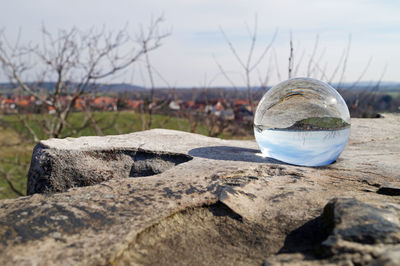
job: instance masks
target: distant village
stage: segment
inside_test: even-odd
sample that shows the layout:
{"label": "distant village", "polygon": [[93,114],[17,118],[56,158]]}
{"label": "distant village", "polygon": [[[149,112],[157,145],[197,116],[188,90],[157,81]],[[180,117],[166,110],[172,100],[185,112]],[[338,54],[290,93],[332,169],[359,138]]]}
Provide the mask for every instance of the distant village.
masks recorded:
{"label": "distant village", "polygon": [[[95,111],[118,111],[129,110],[137,112],[144,112],[151,107],[153,113],[165,114],[169,115],[175,113],[181,112],[197,114],[210,114],[226,120],[231,120],[252,121],[253,115],[248,100],[240,99],[229,99],[191,100],[154,100],[151,104],[148,100],[126,99],[120,97],[110,96],[100,96],[88,95],[78,98],[73,105],[73,110],[77,112],[88,110]],[[0,95],[0,113],[5,114],[28,113],[42,113],[54,114],[56,111],[54,107],[46,104],[46,97],[44,94],[41,100],[33,96],[21,95]],[[67,95],[65,96],[60,96],[60,103],[63,105],[71,101],[72,96]],[[253,101],[253,109],[257,103]]]}
{"label": "distant village", "polygon": [[[253,111],[267,89],[254,89],[252,107],[247,99],[247,91],[243,89],[236,90],[219,88],[203,89],[177,89],[173,90],[160,88],[155,90],[155,97],[150,97],[150,89],[132,87],[123,84],[110,86],[99,92],[92,92],[81,96],[74,101],[72,111],[78,112],[87,111],[109,111],[113,112],[126,110],[141,113],[151,112],[166,115],[187,115],[198,116],[211,115],[226,120],[249,122],[253,120]],[[345,100],[353,117],[374,117],[380,112],[400,112],[400,95],[399,88],[394,85],[377,91],[368,91],[361,88],[350,90],[342,90],[341,93]],[[53,114],[57,111],[53,106],[46,104],[49,96],[43,91],[40,97],[31,96],[23,93],[21,89],[9,87],[7,83],[0,86],[0,114],[32,113],[43,114]],[[72,101],[72,95],[66,94],[58,96],[60,105],[66,105]],[[50,82],[47,87],[53,87]]]}

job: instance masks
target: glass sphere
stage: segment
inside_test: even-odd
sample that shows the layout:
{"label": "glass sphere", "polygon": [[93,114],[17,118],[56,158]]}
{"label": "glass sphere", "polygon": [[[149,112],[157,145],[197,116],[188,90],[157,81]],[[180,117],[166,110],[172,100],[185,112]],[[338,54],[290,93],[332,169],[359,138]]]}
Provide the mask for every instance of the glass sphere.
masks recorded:
{"label": "glass sphere", "polygon": [[290,164],[308,166],[320,166],[330,164],[336,160],[346,146],[350,133],[350,117],[348,107],[339,93],[329,85],[319,80],[308,78],[293,78],[280,83],[267,91],[257,106],[254,121],[254,129],[255,137],[263,156],[273,158]]}

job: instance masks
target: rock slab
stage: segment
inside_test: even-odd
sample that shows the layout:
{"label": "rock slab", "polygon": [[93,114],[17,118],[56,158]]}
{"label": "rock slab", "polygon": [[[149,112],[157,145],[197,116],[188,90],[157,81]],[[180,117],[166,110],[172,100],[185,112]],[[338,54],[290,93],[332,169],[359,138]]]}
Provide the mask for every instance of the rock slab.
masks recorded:
{"label": "rock slab", "polygon": [[299,167],[260,157],[255,141],[222,140],[183,132],[159,129],[117,136],[53,139],[42,141],[35,147],[28,177],[28,196],[0,201],[0,265],[110,265],[186,265],[190,264],[207,265],[337,265],[398,265],[400,249],[400,200],[395,189],[399,186],[400,116],[388,114],[383,119],[353,119],[349,144],[337,162],[325,167]]}

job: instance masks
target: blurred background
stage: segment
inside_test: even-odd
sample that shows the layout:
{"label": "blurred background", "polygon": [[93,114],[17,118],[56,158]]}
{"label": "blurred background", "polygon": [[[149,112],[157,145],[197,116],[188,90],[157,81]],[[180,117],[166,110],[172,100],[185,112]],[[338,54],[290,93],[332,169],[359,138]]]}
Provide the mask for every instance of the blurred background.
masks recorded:
{"label": "blurred background", "polygon": [[291,77],[312,77],[329,83],[343,95],[353,118],[380,118],[386,112],[400,112],[400,2],[393,0],[328,0],[322,1],[306,0],[230,1],[226,0],[182,1],[77,0],[65,1],[37,0],[9,0],[1,2],[0,36],[0,199],[25,195],[27,171],[33,147],[39,140],[55,137],[76,137],[86,135],[120,134],[160,127],[187,131],[215,137],[245,139],[253,139],[252,127],[254,111],[260,98],[272,86]]}

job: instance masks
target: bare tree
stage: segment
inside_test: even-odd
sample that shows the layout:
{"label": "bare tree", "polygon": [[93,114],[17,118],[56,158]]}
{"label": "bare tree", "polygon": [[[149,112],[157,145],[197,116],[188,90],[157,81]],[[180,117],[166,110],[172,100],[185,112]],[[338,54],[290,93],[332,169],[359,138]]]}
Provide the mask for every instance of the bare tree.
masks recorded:
{"label": "bare tree", "polygon": [[[361,89],[357,89],[365,75],[371,64],[372,58],[369,59],[355,81],[345,86],[345,76],[349,59],[352,38],[350,34],[346,46],[343,50],[336,64],[333,68],[332,73],[328,75],[327,70],[328,62],[322,68],[320,64],[324,56],[326,49],[323,49],[319,56],[317,57],[319,41],[319,38],[317,34],[313,49],[308,61],[307,70],[307,77],[314,76],[315,78],[318,73],[320,73],[320,79],[324,80],[336,88],[344,97],[349,107],[350,113],[352,117],[374,117],[379,116],[373,106],[376,101],[377,91],[379,90],[382,79],[386,71],[386,65],[384,68],[377,82],[372,82],[368,85],[363,85]],[[291,69],[290,65],[293,51],[291,44],[289,60],[289,77],[290,75]],[[300,60],[296,67],[296,71],[302,60]],[[333,81],[338,79],[337,83],[333,85]]]}
{"label": "bare tree", "polygon": [[293,45],[292,32],[290,32],[290,39],[289,43],[290,49],[288,61],[288,77],[289,79],[292,78],[293,71],[294,67],[294,50]]}
{"label": "bare tree", "polygon": [[[75,28],[68,30],[59,30],[56,34],[52,34],[43,27],[42,32],[42,42],[38,44],[21,45],[18,37],[16,44],[11,45],[3,30],[0,34],[0,63],[3,71],[14,87],[22,89],[25,93],[34,97],[37,101],[41,101],[46,106],[54,110],[54,114],[43,120],[41,125],[47,137],[60,137],[69,126],[68,118],[78,98],[95,87],[97,81],[109,78],[121,72],[144,56],[148,59],[148,53],[158,48],[169,33],[161,33],[159,28],[164,19],[160,17],[151,22],[147,29],[141,28],[140,34],[135,37],[131,36],[126,27],[116,32],[107,32],[104,28],[100,30],[93,29],[82,31]],[[39,139],[36,132],[30,127],[29,123],[24,123],[36,142]],[[46,85],[45,81],[55,81]],[[50,84],[50,88],[43,88]]]}
{"label": "bare tree", "polygon": [[[242,58],[237,51],[235,47],[221,27],[220,30],[224,38],[228,45],[230,50],[244,73],[244,80],[247,91],[247,96],[250,107],[252,112],[254,113],[253,97],[252,92],[253,85],[252,80],[252,74],[257,68],[263,60],[271,48],[274,41],[277,35],[278,31],[276,30],[272,38],[268,44],[264,48],[259,56],[257,57],[254,56],[254,51],[257,43],[258,33],[258,22],[257,15],[255,15],[253,28],[252,31],[247,24],[247,29],[250,39],[250,46],[246,57]],[[223,74],[227,81],[236,88],[232,80],[221,65],[216,61],[218,67]]]}
{"label": "bare tree", "polygon": [[[104,27],[100,29],[94,28],[84,31],[74,28],[67,30],[59,30],[55,33],[51,33],[43,26],[41,33],[41,41],[37,43],[22,43],[20,33],[15,42],[11,42],[7,36],[5,30],[0,30],[0,69],[16,91],[32,97],[45,113],[42,115],[22,114],[17,113],[16,115],[24,129],[21,141],[25,140],[27,134],[34,143],[42,138],[59,137],[74,135],[79,135],[80,131],[90,127],[99,135],[104,135],[104,130],[116,126],[117,114],[109,121],[101,121],[92,114],[91,106],[87,103],[81,108],[83,116],[82,121],[72,123],[70,118],[75,105],[78,101],[86,102],[85,95],[99,88],[98,81],[103,83],[121,73],[133,64],[137,62],[162,45],[163,40],[168,36],[169,32],[161,33],[160,28],[164,18],[160,17],[152,21],[147,28],[140,27],[139,34],[135,35],[130,33],[127,26],[117,31],[107,31]],[[23,194],[17,183],[17,177],[25,175],[29,160],[20,160],[17,156],[15,160],[0,161],[0,180],[8,187],[8,191],[19,197]],[[52,114],[48,114],[48,110],[52,110]],[[2,125],[4,121],[0,121]]]}

